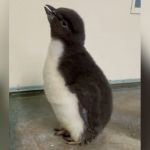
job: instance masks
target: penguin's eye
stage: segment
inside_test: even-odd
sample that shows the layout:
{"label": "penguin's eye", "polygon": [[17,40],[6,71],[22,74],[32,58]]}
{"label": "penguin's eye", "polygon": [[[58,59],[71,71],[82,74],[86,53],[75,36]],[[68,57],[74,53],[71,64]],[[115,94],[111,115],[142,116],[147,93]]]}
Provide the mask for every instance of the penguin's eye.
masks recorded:
{"label": "penguin's eye", "polygon": [[64,28],[68,28],[68,25],[66,21],[61,21],[61,26]]}

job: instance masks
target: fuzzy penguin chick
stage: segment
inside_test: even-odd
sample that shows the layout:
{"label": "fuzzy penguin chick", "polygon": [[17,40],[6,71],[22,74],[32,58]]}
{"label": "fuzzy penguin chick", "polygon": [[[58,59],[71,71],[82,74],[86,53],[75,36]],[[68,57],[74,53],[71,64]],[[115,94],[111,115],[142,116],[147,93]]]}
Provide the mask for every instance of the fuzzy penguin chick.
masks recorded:
{"label": "fuzzy penguin chick", "polygon": [[47,97],[62,128],[61,130],[57,131],[60,135],[62,135],[69,144],[87,143],[92,141],[103,129],[107,124],[110,119],[112,111],[112,96],[111,89],[107,80],[104,74],[96,64],[90,55],[86,50],[84,46],[85,37],[84,24],[80,16],[73,10],[65,8],[60,8],[56,9],[50,5],[46,5],[45,9],[51,29],[51,41],[48,52],[44,68],[44,87]]}

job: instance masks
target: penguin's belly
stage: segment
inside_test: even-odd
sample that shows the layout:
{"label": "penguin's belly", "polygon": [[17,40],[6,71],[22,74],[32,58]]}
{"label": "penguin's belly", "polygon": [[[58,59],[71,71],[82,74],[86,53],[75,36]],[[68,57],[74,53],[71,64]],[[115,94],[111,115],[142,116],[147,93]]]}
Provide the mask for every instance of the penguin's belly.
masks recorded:
{"label": "penguin's belly", "polygon": [[71,92],[70,91],[66,85],[63,77],[60,73],[58,69],[59,60],[63,53],[63,43],[57,40],[52,40],[49,50],[44,69],[44,86],[45,92],[50,103],[55,113],[58,120],[62,126],[63,127],[69,131],[72,137],[75,141],[78,141],[80,138],[83,132],[84,128],[84,123],[81,117],[79,112],[78,101],[76,95]]}

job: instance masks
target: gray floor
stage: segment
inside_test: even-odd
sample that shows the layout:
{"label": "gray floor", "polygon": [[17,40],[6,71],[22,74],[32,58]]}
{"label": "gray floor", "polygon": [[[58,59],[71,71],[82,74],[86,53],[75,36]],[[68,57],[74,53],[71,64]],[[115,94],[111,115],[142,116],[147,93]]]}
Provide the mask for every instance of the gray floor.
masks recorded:
{"label": "gray floor", "polygon": [[83,146],[72,146],[65,144],[64,140],[60,137],[54,136],[53,128],[59,126],[52,111],[50,106],[42,92],[23,94],[20,95],[16,94],[11,94],[10,99],[10,127],[11,145],[10,149],[13,150],[140,150],[140,88],[136,86],[137,87],[123,88],[117,88],[113,89],[114,103],[114,109],[111,121],[105,129],[103,134],[99,135],[97,139],[89,145]]}

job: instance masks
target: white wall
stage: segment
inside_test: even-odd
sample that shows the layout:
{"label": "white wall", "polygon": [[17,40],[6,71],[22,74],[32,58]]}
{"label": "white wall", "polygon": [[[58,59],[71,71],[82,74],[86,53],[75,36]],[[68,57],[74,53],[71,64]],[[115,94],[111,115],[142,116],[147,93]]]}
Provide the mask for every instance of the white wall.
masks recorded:
{"label": "white wall", "polygon": [[42,85],[42,69],[44,62],[47,50],[48,45],[50,40],[49,34],[49,26],[45,12],[43,7],[46,3],[56,7],[67,7],[75,9],[83,18],[85,22],[86,32],[86,47],[96,61],[98,65],[102,68],[109,80],[114,80],[131,79],[140,78],[140,15],[131,15],[130,12],[131,4],[132,0],[93,0],[95,1],[79,0],[26,0],[24,1],[10,1],[10,87],[31,86]]}
{"label": "white wall", "polygon": [[149,67],[149,68],[145,68],[148,70],[146,71],[150,73],[150,32],[149,28],[150,26],[150,21],[149,17],[150,13],[149,5],[150,7],[150,2],[149,0],[145,0],[143,4],[142,2],[142,11],[141,26],[141,31],[142,35],[141,33],[142,39],[142,54],[143,54],[142,58],[143,56],[142,61],[146,64],[143,64],[147,67]]}
{"label": "white wall", "polygon": [[3,1],[1,0],[0,3],[1,8],[0,9],[0,86],[3,86],[4,88],[5,83],[7,84],[9,83],[6,83],[8,79],[8,55],[9,47],[8,34],[9,36],[8,29],[8,2],[3,0]]}

